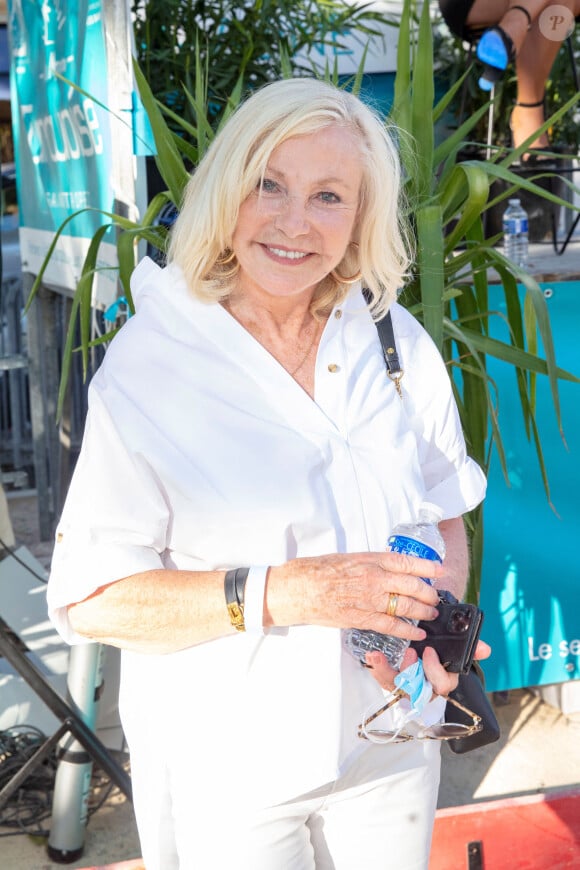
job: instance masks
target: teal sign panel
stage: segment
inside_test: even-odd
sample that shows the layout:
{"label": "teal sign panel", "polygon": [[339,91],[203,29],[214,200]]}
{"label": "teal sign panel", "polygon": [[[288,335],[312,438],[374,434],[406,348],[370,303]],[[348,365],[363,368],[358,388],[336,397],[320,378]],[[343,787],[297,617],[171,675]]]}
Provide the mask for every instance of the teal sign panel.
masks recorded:
{"label": "teal sign panel", "polygon": [[[533,444],[526,440],[515,375],[509,366],[490,359],[489,374],[498,386],[500,425],[506,449],[510,486],[506,485],[497,456],[493,457],[484,512],[485,546],[480,604],[485,612],[483,636],[493,647],[493,656],[485,664],[487,689],[493,691],[564,682],[580,678],[580,563],[576,555],[580,532],[580,384],[558,381],[565,443],[559,433],[546,376],[537,376],[537,419],[548,474],[552,507],[546,497]],[[578,325],[580,321],[580,281],[542,284],[550,315],[558,365],[580,377],[580,354],[578,350]],[[505,312],[501,289],[491,287],[489,308]],[[503,338],[500,318],[495,318],[494,337]]]}
{"label": "teal sign panel", "polygon": [[[61,0],[13,0],[10,4],[11,93],[20,219],[24,264],[27,271],[37,272],[33,265],[40,263],[56,229],[73,213],[85,209],[113,210],[114,193],[111,182],[112,156],[109,115],[104,107],[108,102],[107,50],[102,21],[102,0],[78,0],[74,4]],[[67,224],[63,236],[90,240],[101,222],[99,214],[89,210],[77,215]],[[78,87],[73,87],[58,76],[65,78]]]}
{"label": "teal sign panel", "polygon": [[[17,109],[14,127],[18,188],[23,194],[19,201],[21,225],[48,230],[56,228],[73,212],[89,206],[111,209],[113,195],[109,185],[111,147],[107,114],[96,102],[107,104],[107,67],[101,15],[101,0],[78,0],[73,4],[55,0],[22,0],[13,4],[10,20],[10,35],[12,55],[11,77]],[[99,224],[97,216],[87,213],[71,221],[67,234],[91,237]],[[58,78],[59,73],[92,96],[82,94]]]}

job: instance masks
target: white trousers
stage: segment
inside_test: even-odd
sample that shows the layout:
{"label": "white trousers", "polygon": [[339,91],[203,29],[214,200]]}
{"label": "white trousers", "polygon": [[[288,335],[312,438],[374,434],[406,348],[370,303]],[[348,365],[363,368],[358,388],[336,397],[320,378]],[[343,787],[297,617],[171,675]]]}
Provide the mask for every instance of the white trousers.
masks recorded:
{"label": "white trousers", "polygon": [[307,870],[427,870],[429,852],[439,784],[440,748],[436,741],[413,741],[386,747],[369,745],[363,754],[339,780],[290,801],[264,809],[251,809],[243,799],[243,789],[233,775],[231,782],[224,785],[200,783],[186,773],[173,770],[162,783],[154,772],[156,764],[132,767],[136,813],[146,870]]}

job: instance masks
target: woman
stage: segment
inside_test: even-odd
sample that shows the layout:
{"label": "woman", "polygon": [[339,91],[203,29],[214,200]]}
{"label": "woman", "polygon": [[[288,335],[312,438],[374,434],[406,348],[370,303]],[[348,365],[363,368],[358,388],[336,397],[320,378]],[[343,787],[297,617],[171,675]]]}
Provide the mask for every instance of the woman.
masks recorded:
{"label": "woman", "polygon": [[[446,371],[429,338],[411,316],[393,303],[408,264],[401,214],[399,165],[390,132],[356,97],[315,80],[292,79],[263,87],[233,115],[190,180],[170,244],[167,268],[141,262],[132,281],[138,311],[117,336],[92,384],[85,438],[57,536],[49,593],[51,616],[69,641],[93,639],[123,648],[121,715],[131,751],[136,813],[147,870],[240,867],[256,870],[385,866],[426,867],[438,785],[439,745],[430,739],[386,746],[366,743],[355,733],[363,712],[392,688],[395,674],[379,652],[369,656],[366,670],[343,648],[341,630],[355,625],[418,640],[425,632],[398,617],[434,618],[437,593],[421,576],[461,596],[466,578],[467,552],[461,514],[482,500],[486,483],[479,468],[467,457]],[[397,521],[414,516],[425,497],[441,506],[448,556],[444,565],[384,552],[387,535]],[[379,313],[391,307],[401,355],[408,363],[404,403],[387,377],[376,329],[361,292],[361,275]],[[457,683],[428,649],[423,664],[435,692],[445,696]],[[436,697],[423,712],[425,722],[439,720],[445,701]]]}
{"label": "woman", "polygon": [[[453,33],[469,41],[478,39],[477,56],[485,64],[479,86],[489,91],[505,71],[509,63],[515,62],[517,81],[517,100],[510,120],[514,147],[518,147],[544,123],[544,100],[546,84],[554,62],[562,43],[569,35],[574,26],[574,19],[580,17],[580,0],[558,0],[557,5],[550,0],[525,0],[517,4],[507,0],[440,0],[439,4],[443,17]],[[548,133],[543,133],[531,143],[531,148],[540,149],[549,147]]]}

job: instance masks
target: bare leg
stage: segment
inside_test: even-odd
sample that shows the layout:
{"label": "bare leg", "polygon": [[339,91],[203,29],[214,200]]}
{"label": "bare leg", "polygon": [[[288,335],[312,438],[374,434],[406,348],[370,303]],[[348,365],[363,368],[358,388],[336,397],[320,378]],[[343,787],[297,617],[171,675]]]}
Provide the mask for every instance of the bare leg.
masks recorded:
{"label": "bare leg", "polygon": [[[550,21],[546,22],[541,13],[553,6],[553,0],[526,0],[519,4],[505,0],[476,0],[467,19],[467,24],[473,26],[493,26],[498,23],[513,41],[516,52],[517,102],[526,104],[541,103],[536,106],[515,106],[511,121],[513,140],[516,147],[540,127],[544,120],[543,99],[547,79],[566,33],[550,26]],[[558,0],[558,5],[570,10],[570,17],[580,15],[580,0]],[[533,142],[531,147],[545,147],[549,145],[548,136],[544,134]],[[523,5],[528,11],[533,22],[529,31],[527,17],[514,5]]]}
{"label": "bare leg", "polygon": [[[557,42],[548,42],[540,32],[536,22],[524,42],[516,59],[517,85],[517,103],[513,111],[510,123],[512,129],[513,143],[515,148],[538,129],[545,120],[544,115],[543,98],[547,79],[561,44]],[[549,145],[548,134],[544,133],[532,143],[531,147],[545,147]]]}

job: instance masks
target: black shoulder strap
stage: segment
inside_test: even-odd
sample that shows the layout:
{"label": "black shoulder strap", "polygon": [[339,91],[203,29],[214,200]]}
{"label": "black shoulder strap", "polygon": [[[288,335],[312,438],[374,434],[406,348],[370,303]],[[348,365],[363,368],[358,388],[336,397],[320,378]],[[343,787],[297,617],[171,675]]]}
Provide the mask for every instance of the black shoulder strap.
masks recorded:
{"label": "black shoulder strap", "polygon": [[[381,344],[389,378],[393,381],[400,397],[403,398],[400,384],[404,371],[401,367],[398,355],[390,311],[388,311],[380,320],[375,322]],[[368,288],[363,288],[363,294],[367,303],[371,303],[371,296]]]}

